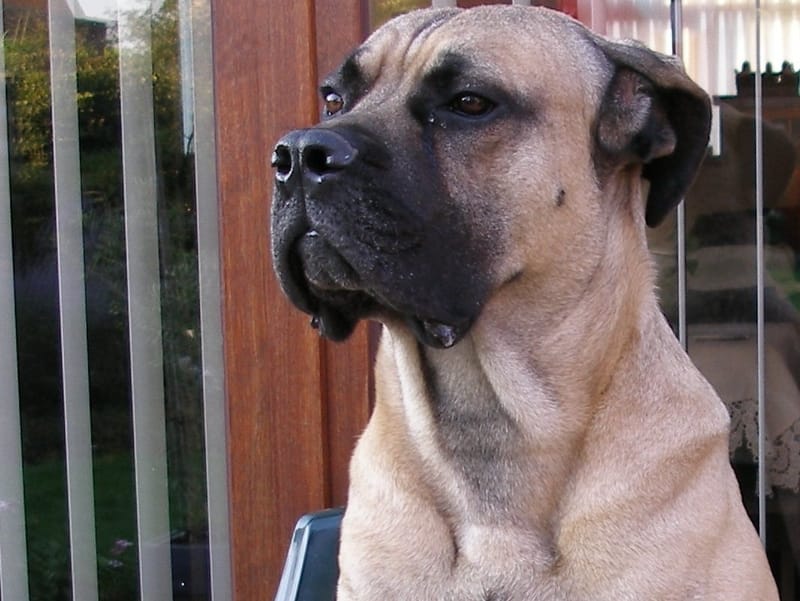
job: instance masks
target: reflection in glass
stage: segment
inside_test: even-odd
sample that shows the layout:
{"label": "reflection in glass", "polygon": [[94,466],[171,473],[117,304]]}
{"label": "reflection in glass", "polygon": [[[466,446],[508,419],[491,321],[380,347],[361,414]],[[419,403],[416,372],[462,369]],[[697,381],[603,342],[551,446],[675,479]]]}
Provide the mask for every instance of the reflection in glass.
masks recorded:
{"label": "reflection in glass", "polygon": [[373,31],[391,18],[418,8],[424,8],[432,5],[430,0],[369,0],[369,15],[370,31]]}
{"label": "reflection in glass", "polygon": [[[687,198],[688,263],[687,300],[690,355],[724,399],[731,415],[731,451],[746,504],[754,522],[761,526],[772,566],[786,599],[792,599],[800,557],[800,524],[797,520],[800,485],[800,378],[800,307],[797,303],[798,250],[793,229],[787,229],[800,198],[792,199],[790,182],[797,176],[797,141],[773,114],[774,99],[764,96],[759,147],[762,163],[756,170],[757,145],[755,109],[751,88],[748,93],[714,98],[721,108],[721,155],[707,159],[696,185]],[[759,362],[759,329],[762,333],[763,357]],[[756,176],[760,170],[763,179],[756,195]],[[800,97],[790,99],[800,115]],[[757,235],[761,226],[763,242]],[[759,276],[759,261],[764,263]]]}
{"label": "reflection in glass", "polygon": [[[682,57],[689,73],[712,95],[717,114],[711,149],[685,202],[685,296],[677,296],[676,223],[668,223],[647,234],[658,267],[663,312],[674,325],[679,322],[679,307],[686,321],[689,354],[723,399],[731,415],[731,454],[747,509],[755,525],[761,526],[770,562],[784,601],[800,599],[800,103],[797,69],[800,65],[800,5],[790,0],[760,1],[760,11],[753,0],[683,0],[680,5]],[[581,19],[607,34],[636,38],[659,50],[669,51],[669,44],[660,43],[664,31],[671,31],[669,3],[632,0],[594,0],[579,4]]]}
{"label": "reflection in glass", "polygon": [[[761,531],[783,599],[797,600],[800,557],[800,331],[800,248],[798,212],[800,208],[800,103],[795,66],[800,62],[800,36],[792,35],[800,26],[798,4],[782,0],[762,3],[761,30],[757,30],[755,2],[685,0],[682,4],[683,59],[690,74],[711,93],[718,111],[718,135],[685,202],[686,294],[684,298],[689,353],[723,399],[731,415],[731,455],[749,514]],[[668,260],[659,262],[664,314],[674,323],[678,320],[674,264]],[[640,2],[612,2],[620,31],[641,31],[644,25],[638,17]],[[667,256],[676,243],[674,226],[667,225],[649,234],[655,257]],[[761,95],[756,97],[757,77]]]}
{"label": "reflection in glass", "polygon": [[[3,3],[15,305],[27,549],[14,549],[27,560],[30,600],[54,601],[70,599],[131,600],[148,590],[159,590],[158,599],[210,599],[209,527],[204,418],[204,381],[221,382],[218,366],[205,365],[201,350],[205,335],[199,308],[197,199],[213,193],[213,182],[196,176],[197,147],[201,141],[208,160],[208,132],[194,132],[198,113],[210,126],[210,82],[197,85],[191,37],[207,48],[210,16],[203,2],[123,3],[123,11],[90,18],[63,0],[51,0],[49,9],[14,0]],[[145,389],[136,383],[130,345],[140,339],[153,347],[139,359],[152,373]],[[130,246],[145,226],[145,207],[151,207],[149,275],[141,270],[142,251]],[[161,470],[162,501],[141,489],[142,480]],[[149,516],[160,513],[163,519],[155,535],[145,527]],[[133,300],[131,274],[145,274],[135,285],[147,292]],[[74,362],[83,335],[88,366]],[[158,577],[144,566],[155,561],[167,577]],[[134,415],[144,437],[135,438]],[[203,224],[203,231],[217,231],[214,222]],[[141,310],[150,311],[149,324],[141,316]],[[215,599],[227,598],[223,585]],[[141,422],[144,411],[156,418]],[[161,450],[150,442],[161,437]],[[197,98],[205,98],[207,106],[196,105]],[[65,205],[77,211],[58,213]],[[147,167],[136,171],[130,161]],[[197,179],[208,189],[197,190]]]}

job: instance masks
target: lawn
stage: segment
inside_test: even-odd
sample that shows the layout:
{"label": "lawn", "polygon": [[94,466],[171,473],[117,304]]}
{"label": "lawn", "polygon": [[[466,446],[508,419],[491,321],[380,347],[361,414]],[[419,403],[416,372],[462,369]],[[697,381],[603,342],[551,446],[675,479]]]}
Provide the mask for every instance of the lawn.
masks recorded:
{"label": "lawn", "polygon": [[[47,460],[39,463],[26,465],[24,471],[26,522],[31,601],[67,601],[71,599],[69,570],[69,541],[68,537],[65,466],[63,460]],[[98,552],[98,571],[100,600],[105,601],[130,601],[137,598],[137,555],[135,543],[136,524],[132,459],[128,454],[119,453],[96,456],[94,462],[96,536]]]}

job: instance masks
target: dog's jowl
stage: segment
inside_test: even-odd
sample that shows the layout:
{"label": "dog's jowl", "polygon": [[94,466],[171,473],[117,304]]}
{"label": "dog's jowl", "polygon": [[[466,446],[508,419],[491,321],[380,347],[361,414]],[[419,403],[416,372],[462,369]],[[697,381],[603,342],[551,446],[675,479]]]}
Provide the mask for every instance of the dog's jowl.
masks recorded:
{"label": "dog's jowl", "polygon": [[763,550],[743,508],[728,457],[728,415],[716,394],[688,359],[659,311],[644,230],[659,223],[684,195],[706,150],[710,121],[709,99],[674,60],[633,43],[609,41],[554,11],[513,6],[418,11],[397,18],[377,31],[322,83],[323,117],[319,126],[285,134],[274,150],[275,186],[272,223],[274,265],[284,292],[326,337],[345,339],[360,318],[385,324],[376,364],[376,408],[352,458],[350,495],[341,532],[339,601],[534,601],[765,601],[778,599]]}

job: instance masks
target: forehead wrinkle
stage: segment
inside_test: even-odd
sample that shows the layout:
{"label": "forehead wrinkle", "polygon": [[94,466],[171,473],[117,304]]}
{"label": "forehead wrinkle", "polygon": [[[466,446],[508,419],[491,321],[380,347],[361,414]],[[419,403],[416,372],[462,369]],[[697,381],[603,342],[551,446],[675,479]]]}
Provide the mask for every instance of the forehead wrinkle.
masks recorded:
{"label": "forehead wrinkle", "polygon": [[471,54],[453,50],[444,50],[435,56],[433,64],[424,68],[422,79],[424,84],[435,88],[446,87],[454,81],[460,79],[475,79],[479,81],[494,81],[496,78],[492,69],[486,67],[484,63],[474,58]]}
{"label": "forehead wrinkle", "polygon": [[420,49],[434,32],[451,19],[462,12],[462,9],[443,9],[431,19],[423,22],[413,31],[409,39],[409,42],[405,49],[402,63],[406,68],[412,63],[417,61]]}
{"label": "forehead wrinkle", "polygon": [[423,84],[434,88],[439,88],[446,87],[450,84],[457,78],[468,72],[473,71],[473,62],[462,55],[452,51],[445,51],[436,57],[434,63],[425,69],[422,78]]}
{"label": "forehead wrinkle", "polygon": [[[371,88],[378,82],[386,65],[396,63],[402,64],[404,68],[414,61],[419,48],[434,31],[452,17],[462,12],[462,9],[453,8],[414,11],[389,22],[375,32],[358,48],[351,53],[337,70],[324,80],[324,84],[337,83],[347,86],[351,85],[362,88]],[[408,22],[425,17],[412,28],[407,28]]]}

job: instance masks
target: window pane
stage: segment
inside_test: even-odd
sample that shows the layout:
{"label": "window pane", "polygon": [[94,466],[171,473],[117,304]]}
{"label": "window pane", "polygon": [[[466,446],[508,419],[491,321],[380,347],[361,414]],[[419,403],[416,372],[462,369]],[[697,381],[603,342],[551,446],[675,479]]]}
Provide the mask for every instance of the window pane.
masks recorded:
{"label": "window pane", "polygon": [[[663,310],[673,324],[678,324],[681,311],[686,322],[689,354],[720,395],[731,415],[730,451],[747,510],[765,539],[770,562],[783,599],[797,599],[800,552],[800,438],[800,313],[798,239],[800,116],[796,64],[800,63],[800,12],[796,4],[786,0],[762,3],[759,29],[755,2],[685,0],[680,4],[682,21],[682,57],[690,74],[712,95],[716,113],[711,148],[685,204],[685,241],[678,240],[676,223],[667,224],[648,234],[658,265]],[[656,39],[641,32],[652,30],[650,18],[642,14],[644,2],[592,2],[595,14],[609,14],[608,33],[638,38],[663,51]],[[673,258],[679,247],[685,254],[685,293],[678,292],[678,263]],[[669,26],[668,4],[659,3],[661,16],[656,16],[656,31]],[[756,101],[756,77],[762,89]]]}
{"label": "window pane", "polygon": [[8,110],[8,134],[16,306],[18,364],[24,470],[24,497],[30,594],[32,599],[63,598],[70,594],[69,559],[69,536],[67,524],[66,480],[59,328],[57,266],[55,247],[55,218],[48,25],[46,12],[33,19],[25,9],[7,6],[4,15]]}
{"label": "window pane", "polygon": [[[76,3],[50,0],[48,9],[12,1],[3,4],[17,349],[27,548],[14,550],[27,560],[30,599],[130,600],[138,598],[211,599],[210,537],[215,540],[215,600],[230,599],[227,553],[227,510],[222,412],[222,373],[219,328],[219,292],[216,209],[208,3],[179,0]],[[209,520],[208,504],[217,508]],[[197,219],[201,198],[203,221]]]}
{"label": "window pane", "polygon": [[712,95],[720,113],[719,156],[708,158],[693,192],[687,197],[687,319],[690,331],[690,353],[728,405],[731,416],[731,451],[748,513],[762,531],[771,565],[784,599],[796,599],[800,559],[800,442],[796,436],[800,423],[800,316],[797,298],[791,297],[798,277],[798,244],[790,224],[800,199],[791,185],[798,173],[797,151],[800,140],[800,100],[795,69],[787,64],[783,76],[770,75],[771,64],[800,61],[800,41],[789,33],[800,25],[800,11],[789,2],[781,1],[763,4],[757,29],[755,4],[736,2],[717,4],[686,3],[687,66]]}
{"label": "window pane", "polygon": [[762,51],[761,62],[762,68],[763,162],[765,273],[765,416],[765,517],[767,548],[771,555],[779,585],[787,599],[792,590],[796,599],[800,594],[800,443],[800,100],[798,85],[800,62],[800,4],[787,0],[773,0],[763,4],[761,29]]}

